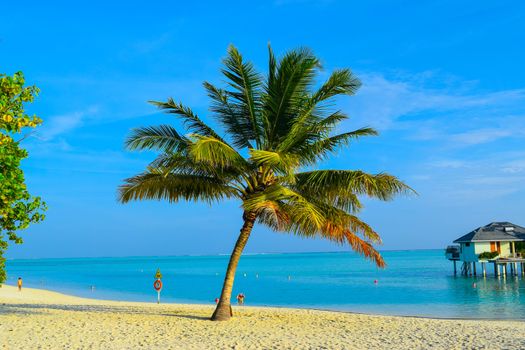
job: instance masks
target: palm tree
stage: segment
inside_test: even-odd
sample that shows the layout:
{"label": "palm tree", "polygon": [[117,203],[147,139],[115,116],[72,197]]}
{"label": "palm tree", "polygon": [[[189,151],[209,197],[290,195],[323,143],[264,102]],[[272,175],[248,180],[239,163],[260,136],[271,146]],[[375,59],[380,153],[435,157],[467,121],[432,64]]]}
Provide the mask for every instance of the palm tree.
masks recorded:
{"label": "palm tree", "polygon": [[166,102],[150,101],[158,108],[181,119],[188,133],[182,134],[170,125],[135,128],[125,142],[129,150],[157,150],[160,154],[143,173],[127,179],[119,189],[119,200],[124,203],[134,200],[154,199],[175,202],[180,200],[214,202],[232,198],[239,199],[243,212],[243,224],[229,261],[220,299],[211,320],[228,320],[232,315],[230,300],[237,265],[255,223],[263,224],[276,231],[288,232],[305,237],[322,237],[341,244],[349,244],[351,248],[382,267],[386,264],[372,244],[381,242],[381,238],[370,226],[355,215],[362,207],[359,196],[364,195],[387,201],[397,194],[408,193],[411,189],[395,177],[384,173],[370,174],[357,170],[309,170],[317,163],[362,136],[378,135],[374,129],[364,128],[338,134],[333,133],[338,124],[348,118],[343,112],[333,109],[334,99],[340,95],[353,95],[360,86],[360,82],[349,69],[335,70],[323,84],[316,83],[316,78],[321,68],[319,60],[310,50],[303,48],[290,51],[277,61],[270,46],[268,73],[264,76],[257,72],[251,62],[246,61],[235,47],[229,46],[222,71],[227,81],[226,88],[220,88],[204,81],[204,86],[211,101],[211,113],[224,130],[222,135],[210,127],[189,108],[169,98]]}

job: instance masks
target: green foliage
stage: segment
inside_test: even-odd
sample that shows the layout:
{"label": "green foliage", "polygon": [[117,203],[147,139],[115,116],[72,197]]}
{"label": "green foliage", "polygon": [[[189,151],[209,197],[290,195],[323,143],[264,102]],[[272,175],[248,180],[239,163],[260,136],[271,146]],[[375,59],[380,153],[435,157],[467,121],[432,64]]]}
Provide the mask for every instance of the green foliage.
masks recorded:
{"label": "green foliage", "polygon": [[20,71],[11,76],[0,74],[0,284],[6,280],[5,267],[5,259],[3,255],[8,246],[8,241],[12,241],[18,244],[22,243],[22,239],[17,235],[17,231],[25,229],[32,223],[36,223],[44,219],[43,211],[47,208],[39,197],[32,197],[26,188],[24,174],[20,166],[21,161],[28,156],[27,152],[20,147],[20,141],[15,141],[15,135],[21,133],[25,127],[34,128],[42,122],[38,117],[27,115],[24,110],[24,103],[32,103],[39,90],[33,86],[26,87],[24,77]]}
{"label": "green foliage", "polygon": [[522,254],[525,254],[525,242],[515,242],[515,246],[516,252],[518,252]]}
{"label": "green foliage", "polygon": [[230,198],[239,198],[246,217],[255,217],[257,221],[277,231],[289,232],[304,237],[322,237],[341,244],[346,244],[381,267],[386,264],[372,245],[382,243],[379,234],[356,216],[362,207],[361,195],[390,201],[395,195],[413,193],[412,189],[395,177],[385,173],[369,174],[359,170],[305,170],[339,151],[361,137],[378,135],[375,130],[367,127],[338,134],[334,132],[347,117],[343,112],[334,108],[337,97],[353,95],[361,85],[359,79],[348,69],[335,70],[324,83],[318,84],[320,62],[309,49],[291,50],[278,60],[270,47],[268,73],[264,75],[257,72],[252,63],[245,60],[236,48],[231,45],[222,70],[226,83],[223,89],[205,81],[204,86],[211,101],[210,112],[223,131],[217,132],[189,108],[171,98],[164,102],[151,102],[156,106],[179,119],[186,130],[181,132],[170,126],[145,127],[133,130],[125,143],[130,150],[154,150],[160,153],[144,173],[127,179],[119,189],[119,201],[153,199],[174,202],[181,200],[196,200],[213,203]]}
{"label": "green foliage", "polygon": [[495,258],[500,254],[496,251],[494,252],[484,252],[478,255],[478,258],[481,260],[490,260]]}

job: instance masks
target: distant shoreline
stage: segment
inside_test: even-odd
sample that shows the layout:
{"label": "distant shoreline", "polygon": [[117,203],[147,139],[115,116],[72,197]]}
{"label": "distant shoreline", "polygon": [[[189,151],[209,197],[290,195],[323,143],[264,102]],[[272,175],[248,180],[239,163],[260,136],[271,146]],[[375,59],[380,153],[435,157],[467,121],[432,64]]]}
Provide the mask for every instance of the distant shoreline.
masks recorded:
{"label": "distant shoreline", "polygon": [[[24,258],[7,258],[6,261],[36,260],[49,260],[82,259],[101,259],[124,258],[134,259],[149,258],[162,258],[195,257],[221,257],[230,256],[230,253],[218,253],[216,254],[194,254],[172,255],[146,255],[116,256],[86,256],[64,257],[46,257]],[[243,253],[243,256],[277,255],[292,255],[297,254],[297,255],[320,254],[346,254],[359,255],[351,250],[346,251],[320,251],[312,252],[314,251],[304,252],[272,252],[250,253]],[[387,252],[401,252],[424,251],[438,251],[443,250],[444,252],[445,247],[441,248],[433,248],[411,249],[391,249],[379,250],[380,253]]]}

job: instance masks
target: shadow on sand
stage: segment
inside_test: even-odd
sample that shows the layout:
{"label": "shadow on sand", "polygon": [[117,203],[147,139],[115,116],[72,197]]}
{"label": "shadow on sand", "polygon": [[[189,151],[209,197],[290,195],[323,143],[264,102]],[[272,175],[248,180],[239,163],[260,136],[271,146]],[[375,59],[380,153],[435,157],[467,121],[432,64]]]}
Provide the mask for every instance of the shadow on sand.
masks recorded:
{"label": "shadow on sand", "polygon": [[36,314],[45,314],[47,310],[53,310],[77,312],[98,312],[136,314],[156,316],[175,317],[197,320],[209,320],[210,317],[194,315],[188,314],[184,312],[176,310],[172,312],[166,312],[166,310],[157,310],[146,307],[135,306],[131,307],[108,306],[102,305],[72,305],[50,304],[4,304],[0,304],[0,315],[13,314],[27,315]]}

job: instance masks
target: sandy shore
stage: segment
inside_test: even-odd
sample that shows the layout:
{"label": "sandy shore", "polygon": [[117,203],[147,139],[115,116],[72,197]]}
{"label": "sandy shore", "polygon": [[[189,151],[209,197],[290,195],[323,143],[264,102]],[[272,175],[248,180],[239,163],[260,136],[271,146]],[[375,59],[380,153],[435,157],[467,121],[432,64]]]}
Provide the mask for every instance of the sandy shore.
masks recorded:
{"label": "sandy shore", "polygon": [[525,349],[525,322],[501,321],[444,320],[401,317],[376,316],[308,310],[249,307],[235,307],[236,317],[228,322],[212,322],[208,320],[213,310],[213,305],[152,304],[93,300],[74,297],[48,291],[27,288],[20,292],[13,287],[4,285],[0,290],[0,349],[361,349]]}

